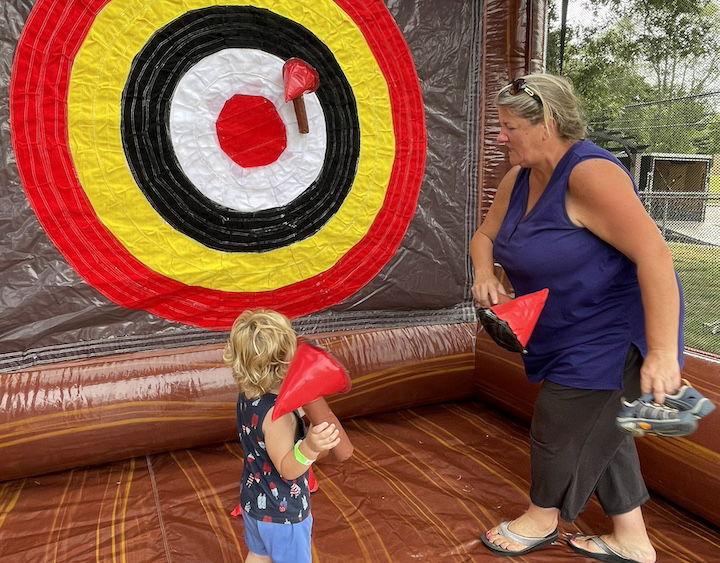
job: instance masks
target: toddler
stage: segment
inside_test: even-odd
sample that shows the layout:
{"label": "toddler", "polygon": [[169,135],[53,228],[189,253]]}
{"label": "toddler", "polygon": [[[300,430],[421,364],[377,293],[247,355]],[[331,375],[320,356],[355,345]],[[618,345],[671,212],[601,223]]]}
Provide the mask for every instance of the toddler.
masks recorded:
{"label": "toddler", "polygon": [[312,519],[310,503],[308,470],[313,461],[340,443],[339,431],[334,424],[323,423],[306,429],[299,412],[291,412],[272,422],[272,414],[279,389],[296,349],[296,336],[287,317],[272,310],[245,311],[234,322],[223,356],[224,361],[230,366],[240,391],[237,403],[237,428],[245,456],[242,476],[240,502],[244,524],[244,534],[249,553],[246,563],[311,563],[311,539]]}

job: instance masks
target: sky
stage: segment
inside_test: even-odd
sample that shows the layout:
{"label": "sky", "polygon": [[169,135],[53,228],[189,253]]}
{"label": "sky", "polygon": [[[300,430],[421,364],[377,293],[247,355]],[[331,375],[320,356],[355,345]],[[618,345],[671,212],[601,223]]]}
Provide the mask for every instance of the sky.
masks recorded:
{"label": "sky", "polygon": [[[587,7],[587,2],[584,0],[569,0],[568,5],[568,23],[577,28],[592,23],[595,18],[593,10]],[[599,19],[605,19],[605,14],[610,14],[610,9],[606,7],[599,11],[598,16]],[[558,14],[560,13],[560,9],[562,4],[561,0],[553,0],[558,8]]]}

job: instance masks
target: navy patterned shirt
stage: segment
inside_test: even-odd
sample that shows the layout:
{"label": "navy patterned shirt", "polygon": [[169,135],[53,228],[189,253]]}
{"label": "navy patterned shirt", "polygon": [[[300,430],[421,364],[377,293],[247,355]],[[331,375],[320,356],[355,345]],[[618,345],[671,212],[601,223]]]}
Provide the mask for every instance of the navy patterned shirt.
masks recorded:
{"label": "navy patterned shirt", "polygon": [[[253,518],[265,522],[294,524],[305,519],[310,513],[310,501],[308,472],[294,480],[288,481],[282,478],[267,453],[262,425],[266,415],[275,404],[278,395],[269,393],[254,399],[248,399],[242,392],[237,399],[237,426],[239,439],[245,455],[241,485],[241,505],[244,513]],[[298,423],[296,440],[304,436],[304,423],[294,411]]]}

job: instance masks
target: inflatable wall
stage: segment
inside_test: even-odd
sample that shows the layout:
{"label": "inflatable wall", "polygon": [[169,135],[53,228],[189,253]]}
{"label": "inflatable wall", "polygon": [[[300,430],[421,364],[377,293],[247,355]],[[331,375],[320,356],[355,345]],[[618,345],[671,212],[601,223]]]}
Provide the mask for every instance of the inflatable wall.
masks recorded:
{"label": "inflatable wall", "polygon": [[[475,224],[481,133],[481,6],[460,0],[441,9],[435,2],[396,2],[394,15],[383,3],[346,1],[229,3],[160,1],[151,5],[123,0],[40,2],[10,2],[2,30],[8,51],[3,80],[10,100],[3,113],[6,178],[1,263],[4,281],[0,335],[0,369],[10,371],[63,360],[222,341],[238,311],[251,307],[272,307],[292,317],[301,331],[313,331],[472,321],[474,313],[468,297],[467,242]],[[300,134],[294,102],[287,102],[283,66],[289,59],[299,59],[317,71],[319,86],[301,96],[310,131]]]}

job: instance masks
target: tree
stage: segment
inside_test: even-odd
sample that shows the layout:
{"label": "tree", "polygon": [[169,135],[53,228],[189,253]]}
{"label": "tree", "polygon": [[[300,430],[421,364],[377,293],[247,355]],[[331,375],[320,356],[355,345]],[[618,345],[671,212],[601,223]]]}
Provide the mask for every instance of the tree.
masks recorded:
{"label": "tree", "polygon": [[720,45],[720,11],[716,2],[712,0],[590,0],[594,4],[611,7],[619,19],[625,20],[624,31],[628,34],[626,41],[634,43],[641,67],[647,73],[657,93],[672,96],[703,92],[716,78],[720,65],[717,55]]}
{"label": "tree", "polygon": [[708,98],[704,96],[688,96],[667,100],[668,99],[626,106],[620,120],[609,125],[619,127],[627,134],[633,135],[638,142],[652,147],[652,152],[680,153],[715,152],[709,145],[711,137],[712,123],[716,116],[715,112],[711,109]]}
{"label": "tree", "polygon": [[[584,102],[585,114],[594,121],[607,122],[617,117],[624,106],[630,103],[646,100],[650,94],[651,88],[637,66],[636,62],[639,52],[639,45],[631,39],[630,28],[632,23],[626,18],[620,18],[604,31],[595,27],[579,30],[568,25],[563,72],[573,83]],[[554,25],[548,35],[547,70],[557,74],[559,63],[558,59],[560,32]],[[554,9],[550,14],[551,24],[556,21],[557,15]]]}
{"label": "tree", "polygon": [[[713,87],[720,70],[720,13],[716,1],[706,0],[584,0],[589,9],[611,8],[609,21],[603,24],[568,28],[568,41],[563,71],[570,78],[585,101],[586,114],[593,129],[619,129],[626,135],[635,137],[638,143],[652,145],[651,150],[673,152],[693,151],[708,147],[710,140],[715,138],[717,108],[712,97],[693,96]],[[547,67],[550,72],[557,72],[559,47],[558,8],[561,0],[555,0],[550,9],[551,27],[548,38]]]}

